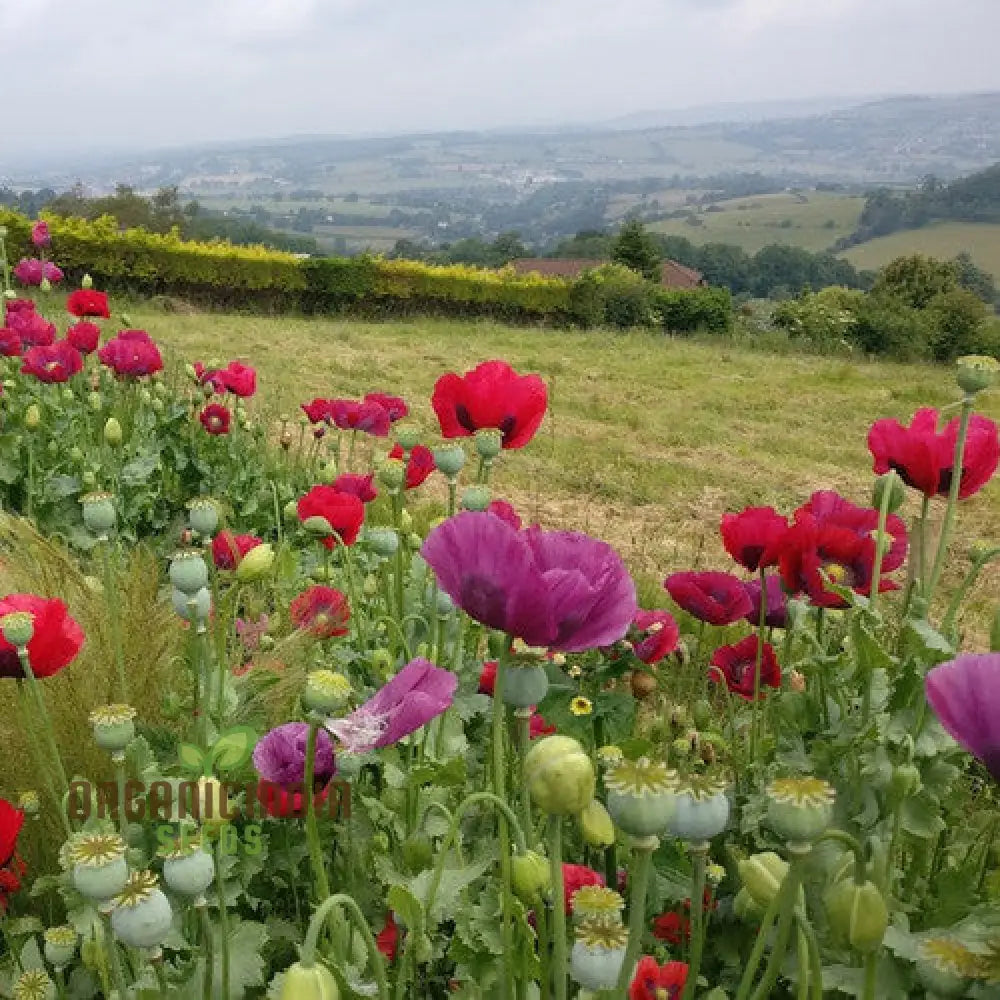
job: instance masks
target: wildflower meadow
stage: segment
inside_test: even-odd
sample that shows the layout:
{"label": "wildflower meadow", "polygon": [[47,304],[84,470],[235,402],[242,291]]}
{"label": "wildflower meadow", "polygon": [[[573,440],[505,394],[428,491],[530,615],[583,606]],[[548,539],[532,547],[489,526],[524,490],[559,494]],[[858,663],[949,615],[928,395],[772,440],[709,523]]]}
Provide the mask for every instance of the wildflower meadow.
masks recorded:
{"label": "wildflower meadow", "polygon": [[[987,540],[965,553],[954,542],[963,507],[996,486],[1000,435],[976,405],[1000,378],[993,358],[964,357],[950,370],[955,400],[902,421],[870,415],[871,490],[864,497],[817,489],[787,511],[761,506],[718,512],[717,568],[664,572],[658,602],[643,608],[623,557],[599,537],[533,525],[505,498],[504,471],[533,447],[552,401],[545,379],[489,356],[469,371],[441,371],[430,399],[403,399],[391,385],[372,385],[363,398],[302,398],[299,414],[269,422],[253,360],[168,362],[149,333],[112,320],[113,302],[86,277],[70,292],[46,223],[33,227],[34,258],[0,264],[4,297],[0,341],[0,698],[5,765],[0,785],[0,995],[17,999],[118,997],[433,1000],[787,1000],[1000,997],[1000,624],[972,620],[966,601],[1000,546]],[[439,434],[422,434],[412,416],[433,413]]]}

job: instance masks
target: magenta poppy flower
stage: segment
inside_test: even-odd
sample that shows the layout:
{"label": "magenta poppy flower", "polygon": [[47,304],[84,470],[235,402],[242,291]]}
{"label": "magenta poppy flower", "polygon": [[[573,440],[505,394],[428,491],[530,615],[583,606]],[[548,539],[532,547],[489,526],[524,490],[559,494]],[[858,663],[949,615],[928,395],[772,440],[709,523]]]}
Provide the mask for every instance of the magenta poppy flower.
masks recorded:
{"label": "magenta poppy flower", "polygon": [[63,340],[49,346],[32,346],[24,355],[21,370],[22,374],[32,375],[43,383],[63,383],[82,370],[83,362],[81,354],[66,341]]}
{"label": "magenta poppy flower", "polygon": [[361,431],[377,437],[387,437],[390,430],[390,421],[388,413],[380,404],[372,402],[361,402],[345,399],[329,400],[329,418],[335,426],[342,430]]}
{"label": "magenta poppy flower", "polygon": [[202,362],[195,362],[193,366],[197,382],[200,386],[210,385],[215,393],[222,394],[226,391],[226,385],[222,370],[218,369],[207,369]]}
{"label": "magenta poppy flower", "polygon": [[51,241],[51,236],[48,224],[42,220],[38,220],[32,225],[30,238],[33,245],[40,248],[50,245]]}
{"label": "magenta poppy flower", "polygon": [[729,625],[743,618],[750,610],[750,602],[741,580],[732,574],[712,571],[700,572],[689,571],[673,574],[665,580],[664,586],[679,607],[696,618],[709,624],[720,626]]}
{"label": "magenta poppy flower", "polygon": [[487,508],[487,512],[499,518],[516,530],[520,530],[522,526],[522,520],[514,507],[508,502],[499,499],[491,501]]}
{"label": "magenta poppy flower", "polygon": [[648,611],[642,610],[636,614],[633,625],[638,634],[633,643],[633,650],[636,657],[648,665],[657,663],[677,648],[680,634],[678,624],[669,612],[661,610]]}
{"label": "magenta poppy flower", "polygon": [[301,408],[312,424],[317,424],[329,420],[331,411],[331,400],[320,398],[316,398],[307,404],[301,404]]}
{"label": "magenta poppy flower", "polygon": [[925,677],[925,688],[928,701],[943,726],[960,745],[982,761],[994,779],[1000,783],[1000,653],[984,654],[965,654],[930,670]]}
{"label": "magenta poppy flower", "polygon": [[570,532],[544,532],[535,526],[520,532],[494,515],[484,512],[463,512],[436,527],[427,538],[420,553],[435,572],[440,586],[472,618],[535,646],[567,652],[577,652],[613,644],[625,635],[637,610],[634,584],[619,556],[609,545],[584,535]]}
{"label": "magenta poppy flower", "polygon": [[23,345],[27,347],[36,346],[50,346],[55,342],[57,333],[55,325],[45,320],[43,316],[33,311],[29,312],[13,313],[8,318],[8,326],[17,333]]}
{"label": "magenta poppy flower", "polygon": [[[795,521],[800,520],[803,514],[809,514],[818,524],[850,529],[862,539],[875,539],[879,520],[879,511],[872,508],[860,507],[833,491],[815,491],[809,501],[794,512]],[[908,536],[905,523],[898,515],[890,514],[886,522],[886,532],[891,538],[889,549],[883,554],[882,571],[886,573],[893,572],[904,564],[908,549]]]}
{"label": "magenta poppy flower", "polygon": [[84,354],[88,355],[98,348],[100,337],[100,328],[95,324],[84,320],[70,326],[66,332],[66,340],[77,350]]}
{"label": "magenta poppy flower", "polygon": [[724,547],[736,562],[751,572],[777,564],[781,541],[788,528],[787,520],[771,507],[749,507],[737,514],[723,514],[720,527]]}
{"label": "magenta poppy flower", "polygon": [[125,330],[109,341],[97,352],[101,363],[110,368],[120,377],[138,377],[152,374],[163,369],[162,357],[156,345],[144,330]]}
{"label": "magenta poppy flower", "polygon": [[21,259],[13,269],[14,276],[25,286],[34,287],[40,286],[44,280],[48,280],[51,284],[56,284],[63,279],[63,273],[61,269],[51,262],[32,258]]}
{"label": "magenta poppy flower", "polygon": [[5,300],[5,315],[8,317],[15,314],[20,314],[34,312],[36,311],[36,306],[33,300],[29,299],[14,298]]}
{"label": "magenta poppy flower", "polygon": [[758,651],[760,656],[760,679],[757,685],[759,701],[765,696],[765,688],[781,688],[781,672],[774,649],[766,642],[761,646],[758,635],[753,634],[735,644],[719,647],[713,654],[709,671],[709,679],[715,682],[724,682],[731,692],[748,701],[754,701],[754,680],[757,669]]}
{"label": "magenta poppy flower", "polygon": [[[405,476],[405,489],[409,490],[419,487],[437,469],[431,450],[425,446],[417,444],[411,451],[407,462]],[[402,446],[397,443],[390,452],[388,458],[402,460],[405,455]]]}
{"label": "magenta poppy flower", "polygon": [[78,318],[93,317],[110,319],[110,311],[107,293],[89,289],[80,289],[69,294],[66,305],[69,312]]}
{"label": "magenta poppy flower", "polygon": [[[291,722],[272,729],[259,740],[253,751],[253,765],[260,777],[285,789],[301,787],[305,779],[307,745],[309,724],[301,722]],[[328,734],[321,727],[317,734],[314,770],[316,791],[325,786],[336,772],[333,742]]]}
{"label": "magenta poppy flower", "polygon": [[369,393],[364,398],[364,402],[377,404],[384,409],[393,423],[409,415],[409,408],[405,401],[400,397],[382,393]]}
{"label": "magenta poppy flower", "polygon": [[342,493],[350,494],[355,496],[364,503],[369,503],[377,499],[378,493],[373,483],[374,473],[366,475],[351,473],[343,473],[334,480],[332,487]]}
{"label": "magenta poppy flower", "polygon": [[[778,575],[770,574],[766,576],[766,593],[765,626],[773,628],[785,628],[787,623],[788,600]],[[744,616],[746,621],[755,626],[759,625],[761,609],[761,585],[759,579],[752,579],[743,584],[751,604],[750,611]]]}
{"label": "magenta poppy flower", "polygon": [[231,425],[231,413],[226,407],[216,403],[211,403],[204,407],[199,414],[199,419],[203,427],[209,434],[217,436],[229,433]]}
{"label": "magenta poppy flower", "polygon": [[407,664],[369,700],[345,718],[328,722],[327,727],[350,752],[363,753],[393,744],[414,732],[444,712],[451,706],[457,685],[457,677],[449,671],[438,668],[426,660],[418,658]]}
{"label": "magenta poppy flower", "polygon": [[7,357],[12,357],[20,355],[22,350],[22,343],[20,338],[16,331],[7,327],[0,328],[0,355]]}
{"label": "magenta poppy flower", "polygon": [[223,381],[224,388],[232,394],[242,398],[250,398],[255,394],[257,386],[257,373],[253,367],[245,365],[238,361],[231,361],[226,368],[219,373]]}

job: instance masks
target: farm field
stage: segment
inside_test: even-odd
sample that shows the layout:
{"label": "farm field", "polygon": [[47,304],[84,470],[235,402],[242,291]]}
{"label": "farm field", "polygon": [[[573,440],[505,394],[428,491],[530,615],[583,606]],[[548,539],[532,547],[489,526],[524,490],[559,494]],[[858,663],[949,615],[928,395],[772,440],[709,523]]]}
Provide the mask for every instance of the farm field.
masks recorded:
{"label": "farm field", "polygon": [[656,232],[686,237],[698,244],[717,242],[738,245],[749,253],[754,253],[767,245],[777,243],[798,246],[813,252],[827,249],[839,238],[853,232],[864,203],[863,197],[813,191],[754,196],[718,202],[711,206],[692,207],[692,217],[699,224],[692,224],[686,219],[674,219],[652,224],[650,228]]}
{"label": "farm field", "polygon": [[[164,314],[141,306],[130,313],[150,334],[185,358],[244,358],[259,368],[262,402],[276,415],[296,413],[298,404],[318,396],[356,396],[372,390],[403,394],[412,404],[415,418],[431,436],[437,425],[428,402],[435,379],[445,370],[463,371],[488,358],[504,358],[520,370],[540,373],[550,386],[550,412],[536,441],[523,452],[506,453],[494,479],[496,491],[546,527],[562,526],[598,534],[621,549],[650,598],[656,596],[664,573],[696,563],[726,565],[717,530],[720,514],[750,504],[772,504],[790,511],[817,489],[837,489],[858,503],[867,503],[872,471],[865,438],[870,422],[885,415],[906,419],[920,406],[941,406],[958,398],[948,369],[930,366],[861,363],[799,355],[779,356],[721,342],[678,340],[646,333],[558,332],[511,328],[492,323],[429,321],[366,323],[350,321]],[[1000,490],[988,489],[962,506],[957,551],[999,523]],[[1000,583],[1000,573],[985,574],[979,589],[980,609]],[[986,414],[1000,418],[1000,400],[996,393],[985,396]],[[954,573],[962,572],[963,559],[954,559]]]}
{"label": "farm field", "polygon": [[929,225],[920,229],[903,231],[856,246],[842,254],[857,267],[874,269],[882,266],[902,254],[921,253],[943,259],[949,259],[964,251],[969,253],[978,265],[993,275],[1000,275],[1000,225],[980,223],[943,222]]}

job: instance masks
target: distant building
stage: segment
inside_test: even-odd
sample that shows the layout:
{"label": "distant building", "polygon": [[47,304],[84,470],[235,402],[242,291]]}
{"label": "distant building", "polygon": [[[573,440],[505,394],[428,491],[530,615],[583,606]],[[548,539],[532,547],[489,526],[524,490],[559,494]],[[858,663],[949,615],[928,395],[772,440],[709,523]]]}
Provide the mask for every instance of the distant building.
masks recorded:
{"label": "distant building", "polygon": [[[516,274],[522,275],[535,274],[544,277],[572,279],[577,278],[586,271],[602,266],[606,261],[594,259],[540,258],[524,258],[511,261]],[[701,273],[671,260],[663,260],[661,270],[661,282],[667,288],[688,289],[706,286],[707,283]]]}

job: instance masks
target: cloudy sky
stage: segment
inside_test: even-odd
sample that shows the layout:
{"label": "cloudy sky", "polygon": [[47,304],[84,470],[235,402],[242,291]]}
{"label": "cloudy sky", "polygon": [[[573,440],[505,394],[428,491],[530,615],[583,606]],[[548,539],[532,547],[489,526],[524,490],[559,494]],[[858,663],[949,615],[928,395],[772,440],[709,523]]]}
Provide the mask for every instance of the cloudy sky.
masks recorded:
{"label": "cloudy sky", "polygon": [[832,96],[1000,89],[1000,67],[994,54],[1000,31],[1000,0],[647,0],[0,0],[6,113],[0,140],[0,160],[10,159],[13,150],[89,153],[112,148],[174,145],[194,141],[301,134],[409,131],[595,121],[644,110],[741,101]]}

